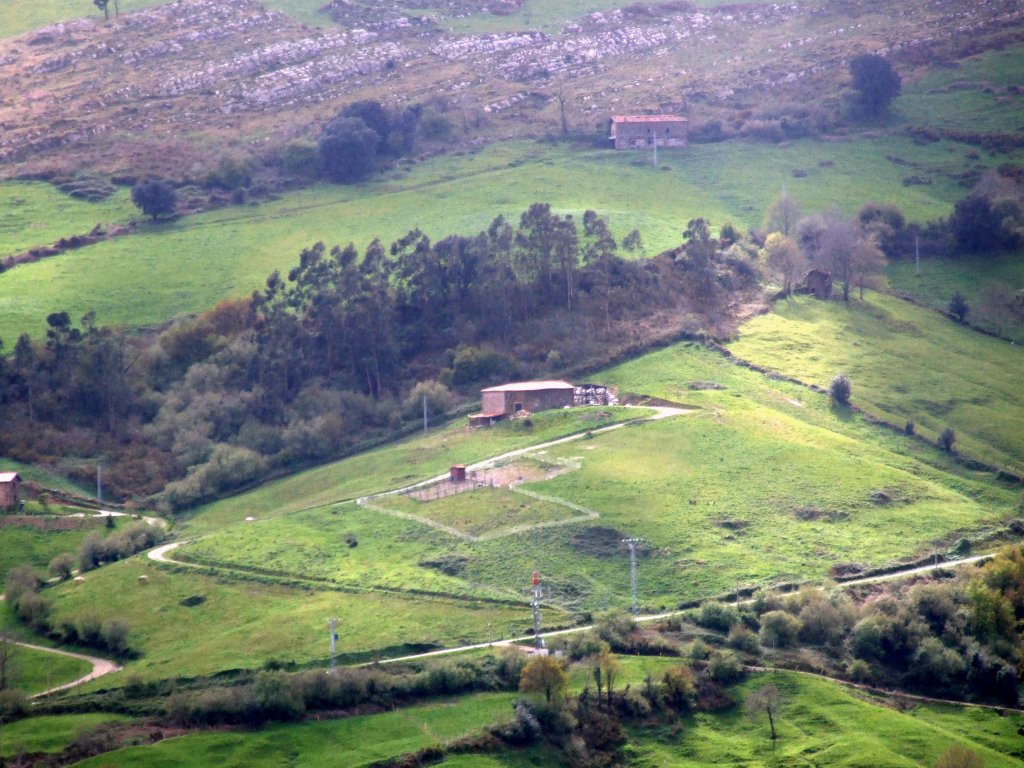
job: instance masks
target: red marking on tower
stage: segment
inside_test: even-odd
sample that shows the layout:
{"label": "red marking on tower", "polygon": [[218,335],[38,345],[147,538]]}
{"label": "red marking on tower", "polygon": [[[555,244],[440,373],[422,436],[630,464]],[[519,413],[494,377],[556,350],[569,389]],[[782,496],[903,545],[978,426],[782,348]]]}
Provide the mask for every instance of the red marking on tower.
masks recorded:
{"label": "red marking on tower", "polygon": [[539,572],[535,571],[533,573],[533,585],[535,586],[539,585],[540,581],[539,576]]}

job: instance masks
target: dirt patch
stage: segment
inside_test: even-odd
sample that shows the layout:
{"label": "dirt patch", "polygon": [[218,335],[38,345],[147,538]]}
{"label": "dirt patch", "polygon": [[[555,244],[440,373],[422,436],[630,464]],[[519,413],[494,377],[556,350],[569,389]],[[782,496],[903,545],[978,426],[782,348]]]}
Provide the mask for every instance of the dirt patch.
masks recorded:
{"label": "dirt patch", "polygon": [[435,559],[419,561],[418,566],[426,568],[433,569],[450,576],[460,576],[469,563],[469,559],[463,556],[457,555],[445,555]]}
{"label": "dirt patch", "polygon": [[749,521],[741,519],[722,519],[714,521],[714,524],[731,531],[743,531],[750,525]]}
{"label": "dirt patch", "polygon": [[[571,541],[572,547],[582,554],[598,557],[618,556],[627,551],[626,546],[621,541],[628,536],[620,531],[608,526],[587,526],[576,531],[573,535]],[[652,551],[651,547],[644,542],[639,542],[636,546],[637,556],[648,556]]]}
{"label": "dirt patch", "polygon": [[465,481],[458,482],[447,480],[407,493],[410,498],[423,502],[429,502],[456,494],[483,488],[510,488],[518,484],[536,482],[551,479],[569,471],[570,467],[559,464],[548,464],[537,461],[522,461],[483,470],[469,472]]}

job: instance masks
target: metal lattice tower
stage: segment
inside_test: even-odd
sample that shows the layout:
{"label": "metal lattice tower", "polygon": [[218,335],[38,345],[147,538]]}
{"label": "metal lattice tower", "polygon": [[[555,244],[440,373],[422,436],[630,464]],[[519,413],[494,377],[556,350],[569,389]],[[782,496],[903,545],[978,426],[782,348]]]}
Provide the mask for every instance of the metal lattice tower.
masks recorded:
{"label": "metal lattice tower", "polygon": [[541,614],[540,610],[542,593],[541,589],[539,573],[535,571],[532,576],[533,592],[533,596],[531,604],[533,611],[535,639],[535,646],[538,650],[542,648],[542,640],[540,632],[541,624]]}
{"label": "metal lattice tower", "polygon": [[644,540],[640,538],[626,538],[621,541],[629,547],[630,559],[630,570],[631,592],[631,612],[634,616],[639,614],[638,589],[636,551],[636,545]]}

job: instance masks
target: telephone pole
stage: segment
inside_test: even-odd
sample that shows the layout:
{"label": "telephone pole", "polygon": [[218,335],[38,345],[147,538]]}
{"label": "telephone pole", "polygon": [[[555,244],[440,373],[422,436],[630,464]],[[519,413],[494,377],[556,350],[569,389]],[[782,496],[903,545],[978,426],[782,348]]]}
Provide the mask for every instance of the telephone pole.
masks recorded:
{"label": "telephone pole", "polygon": [[644,540],[640,538],[634,538],[632,537],[621,540],[629,547],[630,559],[630,569],[631,591],[631,613],[635,616],[639,614],[638,591],[636,554],[636,545]]}
{"label": "telephone pole", "polygon": [[543,646],[540,630],[541,626],[541,614],[540,610],[541,604],[541,589],[539,572],[534,571],[532,576],[533,592],[533,596],[531,604],[533,612],[535,639],[535,646],[539,651]]}

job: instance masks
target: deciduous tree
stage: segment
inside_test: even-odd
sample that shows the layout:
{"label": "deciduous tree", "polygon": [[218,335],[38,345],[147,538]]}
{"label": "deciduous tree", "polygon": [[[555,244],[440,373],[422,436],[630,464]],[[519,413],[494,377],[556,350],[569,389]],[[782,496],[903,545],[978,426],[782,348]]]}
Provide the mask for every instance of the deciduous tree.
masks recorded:
{"label": "deciduous tree", "polygon": [[876,116],[882,114],[901,91],[901,78],[887,59],[874,54],[863,54],[852,59],[849,66],[853,81],[853,87],[857,93],[857,105],[862,113],[867,116]]}
{"label": "deciduous tree", "polygon": [[520,679],[520,690],[529,693],[543,693],[548,704],[554,697],[564,691],[568,684],[568,678],[560,661],[550,656],[534,655],[523,669]]}
{"label": "deciduous tree", "polygon": [[758,689],[748,696],[744,703],[749,717],[753,720],[758,720],[763,716],[767,717],[770,728],[770,738],[774,741],[777,737],[775,722],[781,708],[782,700],[781,694],[775,685],[769,684]]}

